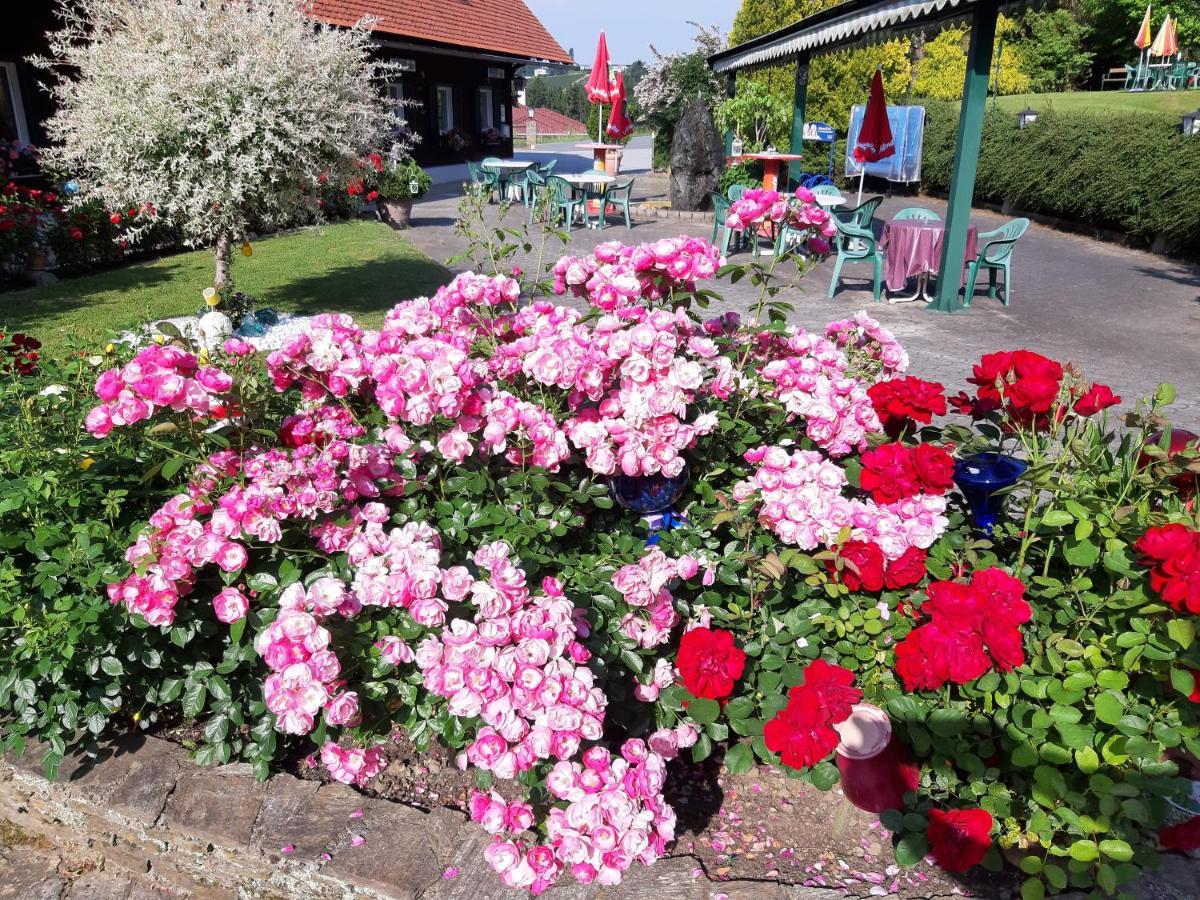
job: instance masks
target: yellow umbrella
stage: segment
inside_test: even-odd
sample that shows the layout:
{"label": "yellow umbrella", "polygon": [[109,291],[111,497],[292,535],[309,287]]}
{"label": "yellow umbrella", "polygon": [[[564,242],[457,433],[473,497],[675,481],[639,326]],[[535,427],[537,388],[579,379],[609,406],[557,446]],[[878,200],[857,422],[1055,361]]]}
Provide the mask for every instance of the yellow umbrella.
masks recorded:
{"label": "yellow umbrella", "polygon": [[1150,47],[1150,56],[1168,57],[1175,54],[1178,49],[1170,14],[1164,20]]}
{"label": "yellow umbrella", "polygon": [[1151,23],[1151,8],[1148,4],[1140,29],[1134,42],[1136,47],[1143,51],[1151,42],[1151,34],[1152,30]]}

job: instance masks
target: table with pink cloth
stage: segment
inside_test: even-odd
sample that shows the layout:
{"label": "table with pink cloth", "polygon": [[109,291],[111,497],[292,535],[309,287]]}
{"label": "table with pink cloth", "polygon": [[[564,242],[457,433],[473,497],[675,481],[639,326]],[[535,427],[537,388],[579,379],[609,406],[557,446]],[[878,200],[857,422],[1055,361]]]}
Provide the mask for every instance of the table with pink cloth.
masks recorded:
{"label": "table with pink cloth", "polygon": [[[940,265],[945,223],[935,220],[904,219],[885,222],[879,244],[885,252],[884,271],[888,291],[897,292],[904,290],[908,278],[925,274],[937,274]],[[975,258],[978,230],[973,224],[968,228],[966,245],[963,264]],[[960,282],[966,276],[962,272]]]}

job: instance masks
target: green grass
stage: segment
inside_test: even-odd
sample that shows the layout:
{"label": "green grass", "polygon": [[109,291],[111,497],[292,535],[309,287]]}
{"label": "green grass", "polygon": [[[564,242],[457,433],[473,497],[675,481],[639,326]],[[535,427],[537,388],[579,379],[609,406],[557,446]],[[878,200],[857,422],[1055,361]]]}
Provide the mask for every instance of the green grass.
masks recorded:
{"label": "green grass", "polygon": [[1162,91],[1133,93],[1111,89],[1103,92],[1091,91],[1012,95],[1000,97],[998,101],[1000,107],[1015,114],[1027,106],[1036,111],[1043,111],[1052,107],[1059,112],[1136,113],[1155,113],[1181,115],[1196,109],[1200,104],[1200,91]]}
{"label": "green grass", "polygon": [[[401,300],[431,293],[450,277],[444,268],[415,249],[408,241],[381,222],[350,221],[294,231],[257,242],[249,259],[234,251],[233,275],[238,288],[257,298],[260,305],[305,314],[333,311],[350,313],[367,326],[379,325],[385,312]],[[31,289],[0,294],[0,326],[37,335],[49,349],[62,344],[71,333],[93,341],[147,321],[195,313],[202,305],[201,291],[213,282],[213,258],[210,250],[179,253],[153,261]]]}

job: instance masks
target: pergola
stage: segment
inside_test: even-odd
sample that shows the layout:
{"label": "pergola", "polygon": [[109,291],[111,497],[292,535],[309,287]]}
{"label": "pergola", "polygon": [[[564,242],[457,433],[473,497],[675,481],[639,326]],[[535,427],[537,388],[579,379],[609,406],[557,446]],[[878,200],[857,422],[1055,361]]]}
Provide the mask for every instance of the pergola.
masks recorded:
{"label": "pergola", "polygon": [[[924,25],[955,19],[967,20],[971,26],[964,85],[936,297],[928,308],[940,312],[953,312],[962,308],[959,300],[960,276],[975,182],[999,9],[1013,0],[848,0],[838,5],[709,57],[709,64],[715,73],[725,75],[727,96],[736,94],[736,72],[791,62],[796,63],[791,144],[794,151],[802,146],[810,58],[815,54],[895,37]],[[732,133],[726,133],[726,154],[732,153]],[[793,177],[800,172],[799,162],[792,163]]]}

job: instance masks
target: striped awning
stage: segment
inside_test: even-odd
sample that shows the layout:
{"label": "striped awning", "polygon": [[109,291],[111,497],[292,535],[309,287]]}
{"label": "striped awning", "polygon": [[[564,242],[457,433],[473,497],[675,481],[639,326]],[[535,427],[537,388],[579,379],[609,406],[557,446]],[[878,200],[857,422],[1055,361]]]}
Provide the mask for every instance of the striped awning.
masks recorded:
{"label": "striped awning", "polygon": [[831,49],[885,37],[894,30],[908,28],[923,23],[961,16],[971,12],[973,7],[989,0],[848,0],[787,27],[751,40],[709,57],[709,64],[715,73],[729,73],[741,69],[770,64],[822,48]]}

